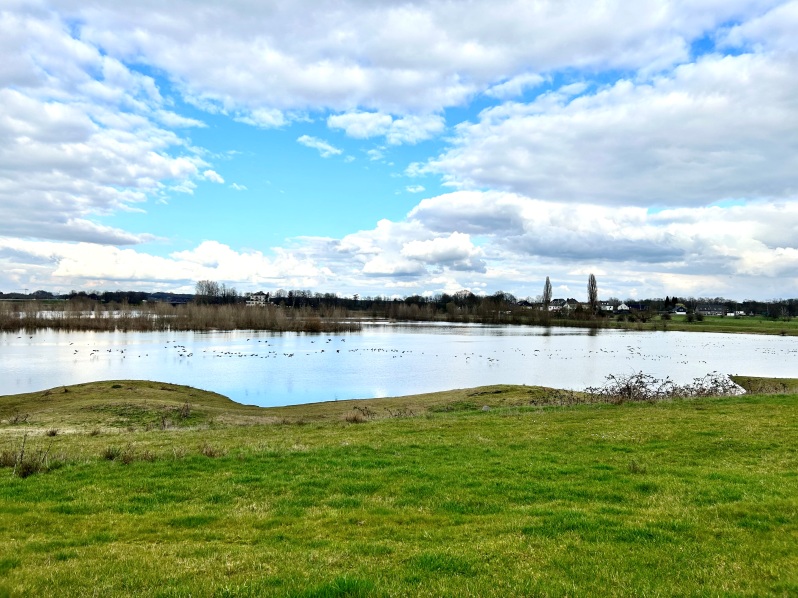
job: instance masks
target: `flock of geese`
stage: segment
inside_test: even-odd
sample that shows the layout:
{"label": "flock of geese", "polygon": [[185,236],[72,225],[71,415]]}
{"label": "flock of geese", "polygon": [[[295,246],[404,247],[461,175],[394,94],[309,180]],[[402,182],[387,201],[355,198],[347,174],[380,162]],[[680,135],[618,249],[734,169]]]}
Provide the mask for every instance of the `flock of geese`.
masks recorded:
{"label": "flock of geese", "polygon": [[[517,346],[494,350],[489,354],[472,351],[458,351],[448,357],[464,360],[466,364],[481,363],[491,366],[499,364],[503,353],[511,353],[510,362],[516,365],[518,358],[529,359],[539,358],[558,361],[575,360],[590,358],[637,362],[666,362],[682,364],[707,364],[706,356],[714,354],[722,355],[726,348],[722,343],[706,343],[697,352],[694,346],[682,346],[678,343],[672,343],[653,352],[631,344],[615,349],[601,347],[589,349],[568,347],[558,348],[531,348],[537,337],[517,337],[528,347],[523,349]],[[180,360],[188,360],[195,357],[271,359],[328,354],[334,355],[343,353],[381,355],[397,359],[415,354],[426,355],[424,350],[388,348],[378,346],[346,348],[346,338],[323,337],[306,339],[303,343],[300,337],[293,337],[288,344],[281,342],[281,338],[258,339],[250,337],[245,341],[248,346],[243,350],[237,349],[243,343],[233,340],[226,349],[217,343],[201,342],[192,347],[174,340],[165,341],[163,347]],[[105,358],[147,358],[152,354],[161,358],[156,347],[150,344],[140,349],[134,345],[102,347],[92,346],[76,347],[74,341],[69,343],[75,361],[88,357],[90,361],[99,361]],[[763,348],[757,352],[775,356],[781,353],[798,354],[798,349]],[[429,357],[441,358],[442,343],[435,349],[438,353]],[[34,335],[27,340],[34,340]],[[453,349],[458,344],[452,343]]]}
{"label": "flock of geese", "polygon": [[[291,351],[280,350],[277,344],[269,340],[256,340],[265,350],[258,346],[255,350],[234,350],[219,348],[208,348],[200,350],[203,356],[218,358],[256,358],[260,359],[289,358],[303,354],[307,356],[326,354],[355,353],[385,354],[395,359],[417,353],[415,350],[375,347],[362,347],[344,350],[342,345],[334,346],[328,349],[307,347],[303,350],[295,348]],[[503,353],[509,351],[522,358],[547,358],[553,360],[573,360],[585,357],[613,357],[630,361],[657,361],[678,359],[677,363],[685,364],[692,363],[707,364],[705,359],[691,359],[689,354],[683,352],[667,354],[647,354],[639,347],[627,345],[624,351],[601,348],[588,350],[584,352],[560,349],[546,350],[539,349],[525,350],[515,347],[499,351]],[[88,351],[88,357],[92,360],[99,360],[105,353],[124,359],[129,356],[138,358],[149,357],[149,351],[142,352],[129,348],[93,348]],[[186,345],[171,339],[162,348],[169,350],[179,359],[189,359],[195,355],[194,350]],[[490,366],[500,363],[500,358],[471,351],[457,354],[453,357],[464,359],[469,364],[481,359]],[[336,342],[345,343],[345,338],[336,339],[328,338],[321,345],[329,345]],[[73,356],[78,357],[81,353],[81,349],[73,348]],[[311,339],[309,345],[314,345],[318,342]],[[247,342],[254,341],[248,337]]]}

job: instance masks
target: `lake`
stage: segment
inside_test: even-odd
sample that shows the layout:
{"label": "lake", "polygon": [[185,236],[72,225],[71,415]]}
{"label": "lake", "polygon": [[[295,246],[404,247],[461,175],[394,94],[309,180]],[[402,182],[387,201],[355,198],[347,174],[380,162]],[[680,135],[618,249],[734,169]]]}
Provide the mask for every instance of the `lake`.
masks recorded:
{"label": "lake", "polygon": [[607,375],[643,373],[684,383],[713,372],[759,376],[798,377],[798,339],[793,337],[532,327],[441,324],[382,323],[366,324],[360,333],[325,335],[247,331],[217,332],[71,332],[51,331],[0,333],[0,395],[42,390],[61,385],[112,379],[142,379],[183,384],[221,393],[240,403],[271,406],[356,398],[395,396],[502,383],[551,386],[576,390],[603,384]]}

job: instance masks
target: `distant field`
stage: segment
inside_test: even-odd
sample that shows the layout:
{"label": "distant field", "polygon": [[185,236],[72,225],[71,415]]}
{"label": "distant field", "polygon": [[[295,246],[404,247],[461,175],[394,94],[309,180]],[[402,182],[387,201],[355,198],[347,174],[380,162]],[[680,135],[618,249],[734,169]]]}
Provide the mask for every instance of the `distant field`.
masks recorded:
{"label": "distant field", "polygon": [[[550,388],[500,386],[394,399],[342,402],[269,409],[238,405],[219,395],[167,384],[117,381],[0,398],[0,528],[0,595],[117,596],[551,596],[798,595],[798,382],[738,378],[745,387],[768,394],[616,405],[532,406],[560,396]],[[11,474],[24,440],[26,454],[43,458],[48,470],[22,478]]]}
{"label": "distant field", "polygon": [[609,321],[608,325],[613,328],[648,330],[664,330],[727,333],[769,334],[776,335],[798,335],[798,318],[791,318],[787,320],[778,320],[757,316],[736,318],[732,317],[714,316],[705,317],[703,321],[688,322],[685,316],[675,316],[668,320],[663,320],[658,316],[646,323]]}

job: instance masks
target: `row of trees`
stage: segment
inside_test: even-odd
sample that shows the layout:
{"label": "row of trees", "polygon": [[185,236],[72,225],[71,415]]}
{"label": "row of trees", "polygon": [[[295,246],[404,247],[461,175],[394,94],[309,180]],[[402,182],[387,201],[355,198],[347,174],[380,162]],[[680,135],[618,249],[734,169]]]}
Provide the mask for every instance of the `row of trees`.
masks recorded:
{"label": "row of trees", "polygon": [[240,301],[239,295],[234,287],[227,287],[224,283],[208,280],[201,280],[196,283],[195,290],[194,302],[200,304],[234,304]]}
{"label": "row of trees", "polygon": [[[400,299],[394,297],[366,296],[341,297],[335,293],[314,293],[309,290],[277,290],[269,296],[270,303],[295,308],[340,308],[353,311],[370,312],[376,315],[385,315],[390,311],[398,314],[400,306],[416,306],[416,310],[403,309],[408,313],[432,315],[459,314],[483,314],[493,311],[510,311],[536,304],[546,313],[554,298],[552,283],[547,275],[541,296],[520,301],[513,294],[501,291],[487,296],[477,295],[468,290],[430,295],[413,295]],[[205,280],[195,283],[195,294],[149,293],[138,291],[112,291],[96,292],[74,291],[60,295],[41,290],[30,293],[0,293],[0,299],[24,300],[64,300],[110,304],[140,305],[145,302],[158,302],[212,304],[220,305],[242,303],[247,299],[234,288],[216,281]],[[654,314],[668,311],[680,305],[685,307],[688,312],[696,312],[698,308],[706,305],[721,306],[728,312],[741,312],[775,318],[798,317],[798,299],[776,299],[769,301],[752,300],[736,301],[721,297],[678,297],[669,295],[664,298],[630,299],[623,301],[635,311]],[[586,315],[598,313],[598,286],[595,275],[589,274],[587,284],[587,306],[581,310]],[[607,302],[616,306],[623,302],[619,298],[609,297]]]}

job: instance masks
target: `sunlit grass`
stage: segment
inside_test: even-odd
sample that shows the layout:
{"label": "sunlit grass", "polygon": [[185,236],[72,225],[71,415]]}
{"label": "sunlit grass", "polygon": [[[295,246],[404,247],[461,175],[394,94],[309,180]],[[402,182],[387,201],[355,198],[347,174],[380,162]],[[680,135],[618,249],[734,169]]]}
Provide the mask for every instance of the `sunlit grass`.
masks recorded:
{"label": "sunlit grass", "polygon": [[616,328],[638,330],[661,330],[699,332],[732,333],[745,334],[761,334],[791,336],[798,335],[798,318],[782,319],[768,318],[760,316],[731,317],[719,316],[709,316],[700,321],[689,322],[684,316],[675,316],[668,320],[664,320],[658,316],[644,323],[640,322],[623,322],[608,320],[606,326]]}
{"label": "sunlit grass", "polygon": [[[164,393],[193,393],[193,408],[206,419],[199,425],[159,427],[108,425],[95,435],[90,422],[72,421],[73,431],[45,436],[56,415],[39,427],[29,424],[29,443],[50,443],[62,462],[59,468],[21,479],[0,468],[0,592],[21,595],[293,596],[744,595],[796,595],[798,582],[798,398],[794,393],[634,404],[536,407],[523,404],[528,387],[501,387],[360,404],[377,413],[360,424],[345,423],[352,406],[328,404],[277,410],[240,407],[184,386],[165,392],[149,385],[148,404]],[[0,443],[19,442],[19,424],[0,424]],[[226,409],[228,419],[248,422],[245,427],[215,421]],[[74,405],[79,420],[91,401],[86,397]],[[389,414],[410,405],[419,413],[394,417]],[[113,460],[103,456],[109,446],[120,450]],[[449,410],[437,407],[458,403],[470,406]],[[112,421],[119,414],[101,412]],[[109,401],[100,393],[93,401]]]}

